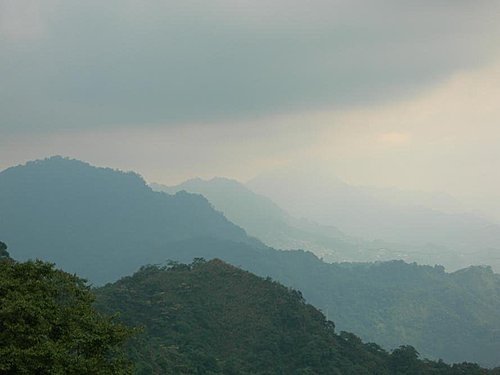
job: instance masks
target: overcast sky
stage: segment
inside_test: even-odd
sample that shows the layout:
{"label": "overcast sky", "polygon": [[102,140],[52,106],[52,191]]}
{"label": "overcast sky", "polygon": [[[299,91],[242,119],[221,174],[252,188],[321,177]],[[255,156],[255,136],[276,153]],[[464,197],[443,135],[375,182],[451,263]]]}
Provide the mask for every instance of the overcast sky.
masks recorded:
{"label": "overcast sky", "polygon": [[334,174],[352,183],[449,192],[472,207],[480,208],[500,217],[500,1],[433,0],[411,1],[391,0],[339,1],[253,0],[173,1],[119,0],[0,0],[0,169],[32,159],[58,154],[79,158],[96,164],[137,171],[153,182],[175,183],[189,177],[222,175],[245,180],[272,169],[292,165]]}

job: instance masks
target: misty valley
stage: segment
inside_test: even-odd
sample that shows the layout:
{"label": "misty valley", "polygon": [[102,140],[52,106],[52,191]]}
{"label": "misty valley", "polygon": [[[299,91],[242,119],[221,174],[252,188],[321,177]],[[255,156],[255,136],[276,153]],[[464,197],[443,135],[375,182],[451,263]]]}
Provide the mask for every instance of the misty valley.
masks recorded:
{"label": "misty valley", "polygon": [[0,375],[500,375],[500,1],[291,0],[0,0]]}
{"label": "misty valley", "polygon": [[[427,248],[421,243],[410,244],[408,235],[401,233],[401,242],[352,233],[309,218],[293,216],[268,197],[234,180],[218,178],[210,180],[195,179],[173,187],[147,183],[139,174],[94,166],[78,160],[57,156],[5,169],[0,174],[0,374],[119,373],[154,374],[500,374],[500,282],[497,259],[487,257],[497,248],[496,227],[479,225],[472,215],[443,222],[436,210],[420,211],[434,223],[434,233],[449,231],[470,238],[482,238],[472,258],[453,256],[453,239],[446,242],[431,234],[428,227],[417,227],[415,235],[432,237],[436,242]],[[473,244],[463,241],[461,251],[473,251]],[[395,216],[415,220],[412,212]],[[434,249],[446,246],[450,250],[436,254]]]}

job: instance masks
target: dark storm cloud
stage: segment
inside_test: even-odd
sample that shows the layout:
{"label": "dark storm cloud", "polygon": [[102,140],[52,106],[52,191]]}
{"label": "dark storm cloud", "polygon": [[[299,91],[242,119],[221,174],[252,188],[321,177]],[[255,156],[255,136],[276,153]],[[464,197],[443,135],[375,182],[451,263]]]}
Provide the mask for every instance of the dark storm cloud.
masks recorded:
{"label": "dark storm cloud", "polygon": [[173,124],[209,122],[328,107],[341,108],[388,100],[409,94],[448,76],[457,70],[482,65],[500,51],[496,42],[500,34],[495,16],[500,10],[499,2],[433,1],[410,2],[392,1],[259,1],[60,1],[50,0],[40,1],[4,0],[0,6],[0,76],[0,132],[78,129],[144,124]]}

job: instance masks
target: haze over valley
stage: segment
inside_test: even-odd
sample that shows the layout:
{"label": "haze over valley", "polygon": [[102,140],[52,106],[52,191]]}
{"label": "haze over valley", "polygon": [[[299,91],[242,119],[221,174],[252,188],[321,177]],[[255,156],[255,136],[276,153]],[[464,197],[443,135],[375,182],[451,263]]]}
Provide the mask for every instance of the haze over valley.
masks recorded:
{"label": "haze over valley", "polygon": [[85,0],[0,0],[0,374],[138,375],[161,374],[291,375],[499,375],[500,367],[500,3],[479,1],[312,1]]}

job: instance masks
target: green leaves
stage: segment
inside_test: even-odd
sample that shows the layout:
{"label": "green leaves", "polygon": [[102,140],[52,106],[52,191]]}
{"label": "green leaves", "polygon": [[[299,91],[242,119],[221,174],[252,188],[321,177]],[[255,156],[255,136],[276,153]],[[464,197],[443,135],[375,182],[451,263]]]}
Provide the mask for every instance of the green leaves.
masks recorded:
{"label": "green leaves", "polygon": [[102,315],[93,308],[94,297],[86,283],[77,277],[55,269],[53,265],[39,261],[22,263],[12,262],[0,262],[0,373],[32,374],[37,373],[66,374],[124,374],[132,372],[130,365],[124,358],[121,347],[131,334],[131,330],[116,322],[115,318]]}

